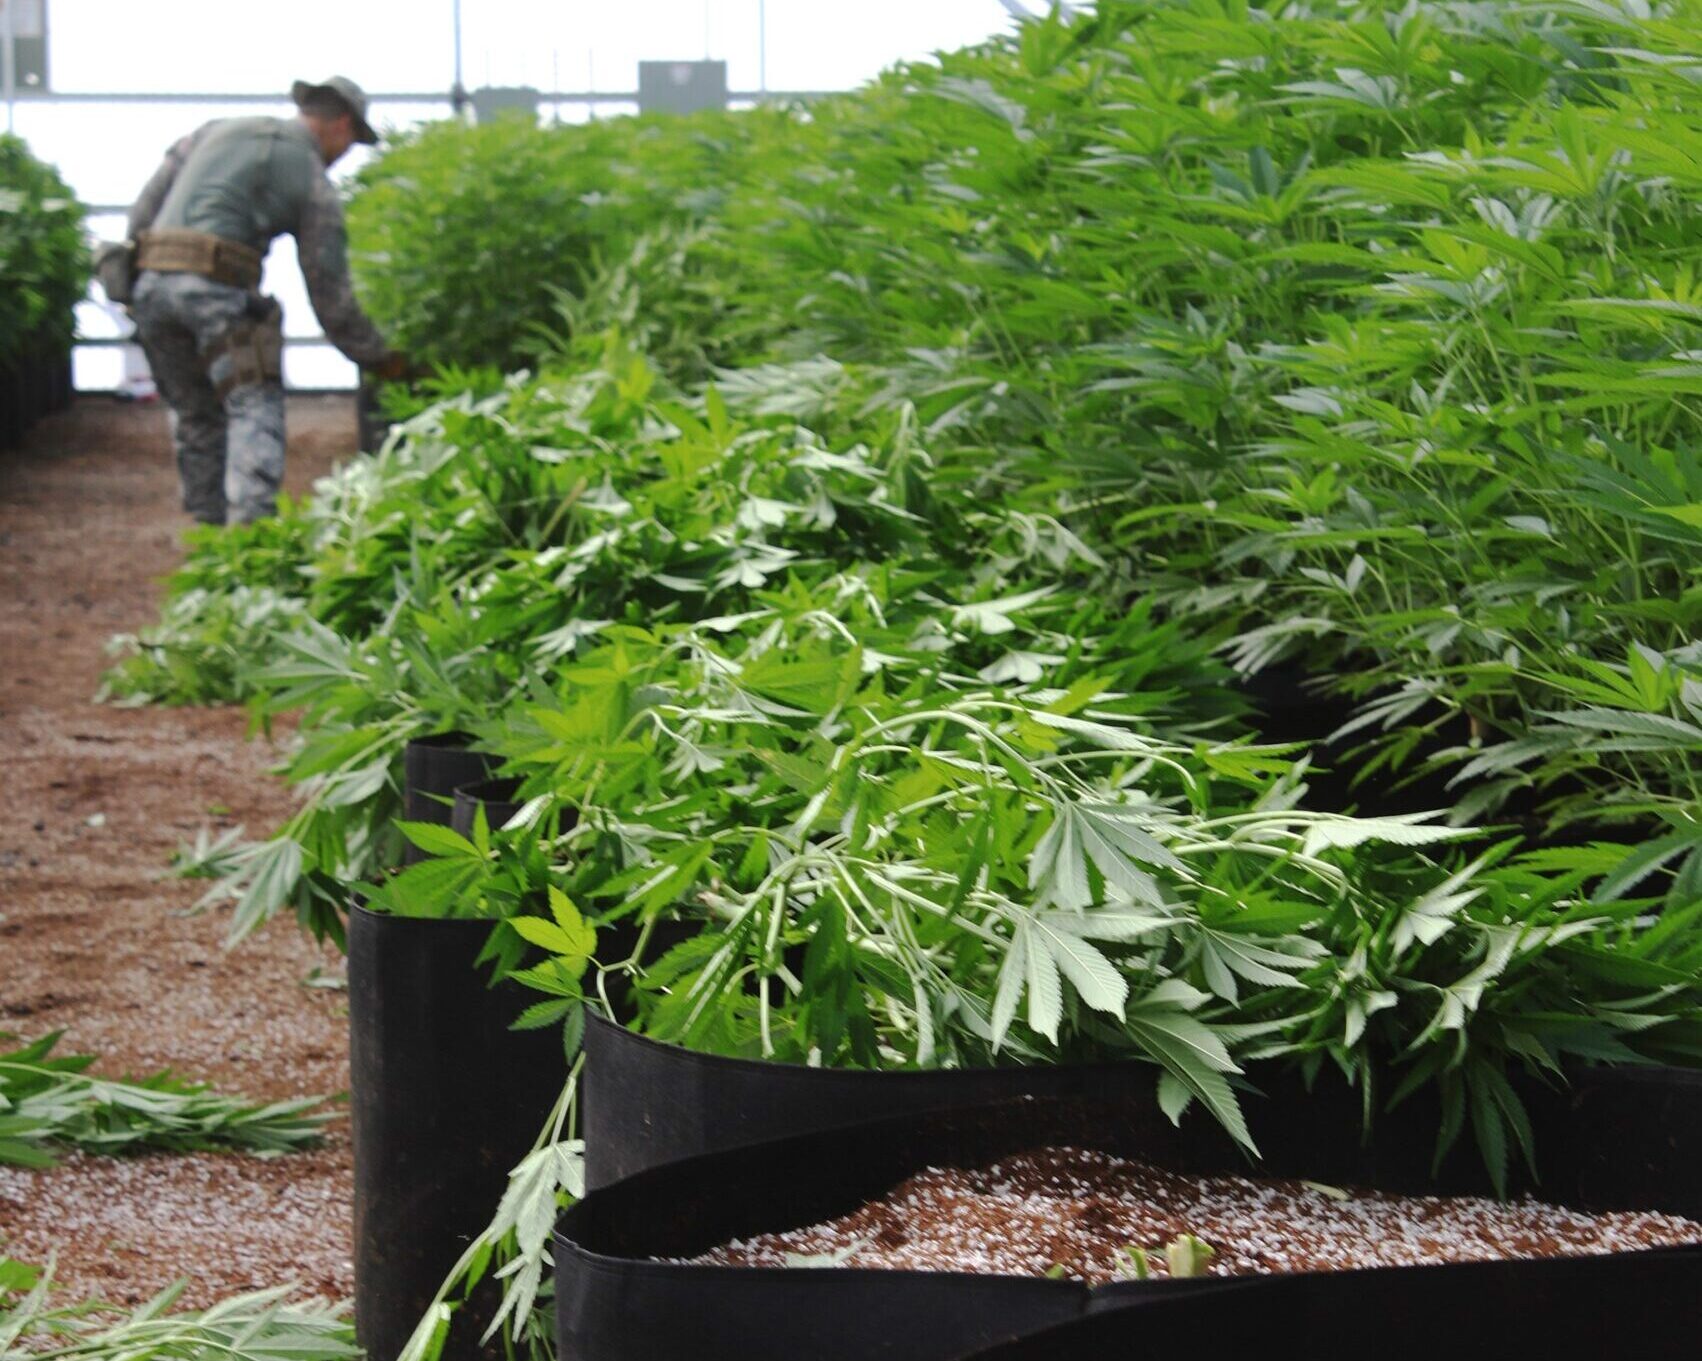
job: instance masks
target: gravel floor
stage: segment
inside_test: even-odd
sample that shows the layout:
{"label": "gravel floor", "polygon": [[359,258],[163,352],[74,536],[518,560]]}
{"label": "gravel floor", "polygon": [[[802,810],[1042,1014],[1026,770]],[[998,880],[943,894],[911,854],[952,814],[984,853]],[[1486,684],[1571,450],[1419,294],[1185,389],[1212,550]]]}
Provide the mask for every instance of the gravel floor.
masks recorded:
{"label": "gravel floor", "polygon": [[[63,1048],[99,1054],[99,1071],[114,1076],[165,1068],[261,1099],[343,1091],[347,1085],[345,997],[302,983],[313,969],[340,976],[343,963],[283,921],[233,952],[223,950],[223,916],[184,916],[198,886],[160,876],[171,852],[203,826],[270,830],[291,808],[287,789],[266,773],[274,753],[247,739],[241,710],[120,710],[92,703],[110,634],[145,626],[157,613],[157,581],[176,564],[183,524],[163,410],[90,397],[36,428],[22,450],[0,452],[0,1028],[27,1038],[63,1028]],[[72,1158],[46,1173],[0,1167],[0,1253],[35,1261],[52,1254],[67,1290],[138,1302],[181,1275],[190,1278],[187,1303],[206,1303],[235,1290],[293,1281],[324,1295],[350,1294],[350,1155],[342,1122],[321,1150],[280,1159],[229,1157]],[[288,489],[297,495],[355,444],[353,402],[349,396],[291,398]]]}

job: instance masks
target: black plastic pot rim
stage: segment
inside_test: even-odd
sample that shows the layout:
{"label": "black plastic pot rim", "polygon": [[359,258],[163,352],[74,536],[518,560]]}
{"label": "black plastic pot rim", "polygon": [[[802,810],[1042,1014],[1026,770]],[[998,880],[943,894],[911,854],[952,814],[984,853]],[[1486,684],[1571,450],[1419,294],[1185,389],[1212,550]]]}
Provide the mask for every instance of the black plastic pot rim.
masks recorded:
{"label": "black plastic pot rim", "polygon": [[515,777],[493,777],[457,786],[453,793],[454,797],[467,799],[477,803],[493,803],[514,802],[513,795],[517,793],[522,781]]}
{"label": "black plastic pot rim", "polygon": [[[624,1281],[643,1278],[700,1281],[767,1281],[775,1284],[804,1282],[827,1288],[874,1276],[937,1285],[941,1290],[998,1283],[1002,1288],[1027,1290],[1063,1301],[1074,1299],[1085,1310],[1091,1305],[1094,1289],[1078,1281],[996,1274],[851,1267],[748,1267],[628,1258],[601,1254],[579,1246],[564,1229],[573,1212],[570,1208],[558,1221],[554,1242],[594,1268],[616,1270]],[[1228,1282],[1245,1278],[1221,1278]],[[1163,1285],[1163,1281],[1142,1284]]]}
{"label": "black plastic pot rim", "polygon": [[[588,1011],[585,1044],[593,1059],[588,1075],[588,1174],[593,1188],[609,1187],[646,1170],[752,1144],[764,1144],[895,1117],[1029,1100],[1148,1100],[1158,1069],[1139,1055],[1090,1063],[882,1070],[824,1067],[707,1053],[648,1037],[600,1014]],[[1533,1112],[1565,1129],[1591,1129],[1588,1145],[1557,1139],[1542,1141],[1543,1176],[1534,1184],[1516,1167],[1513,1189],[1545,1195],[1553,1174],[1592,1177],[1591,1185],[1623,1184],[1606,1151],[1616,1146],[1601,1124],[1645,1111],[1652,1124],[1621,1149],[1619,1160],[1641,1157],[1650,1167],[1669,1165],[1675,1131],[1662,1127],[1668,1112],[1683,1111],[1686,1128],[1680,1146],[1702,1150],[1702,1069],[1633,1064],[1579,1065],[1559,1083],[1525,1074],[1509,1075]],[[1274,1120],[1273,1158],[1285,1145],[1283,1111],[1292,1106],[1352,1128],[1355,1143],[1364,1146],[1363,1095],[1354,1085],[1310,1082],[1294,1071],[1272,1063],[1255,1068],[1248,1116],[1256,1124]],[[1407,1103],[1398,1110],[1379,1109],[1375,1116],[1372,1163],[1407,1180],[1400,1189],[1422,1194],[1437,1183],[1433,1139],[1441,1113]],[[1476,1150],[1462,1143],[1448,1159],[1461,1193],[1490,1194]],[[1702,1186],[1697,1200],[1663,1207],[1702,1220]]]}
{"label": "black plastic pot rim", "polygon": [[[1503,1361],[1509,1357],[1549,1357],[1564,1361],[1630,1356],[1690,1361],[1694,1354],[1694,1314],[1683,1301],[1693,1300],[1697,1274],[1695,1256],[1662,1251],[1594,1259],[1612,1264],[1588,1271],[1593,1259],[1580,1257],[1463,1264],[1455,1275],[1331,1282],[1327,1273],[1314,1273],[1304,1282],[1285,1282],[1281,1276],[1223,1278],[1234,1287],[1203,1292],[1197,1308],[1186,1294],[1104,1303],[1079,1316],[958,1357],[953,1361],[1081,1361],[1083,1357],[1147,1355],[1198,1350],[1201,1339],[1209,1337],[1215,1357],[1261,1356],[1279,1336],[1345,1339],[1322,1353],[1334,1356],[1346,1348],[1345,1338],[1376,1337],[1378,1353],[1392,1361]],[[1557,1266],[1533,1281],[1523,1266]],[[1646,1310],[1656,1314],[1640,1327],[1639,1313]],[[1601,1299],[1604,1290],[1614,1295],[1613,1308]],[[1627,1291],[1627,1277],[1636,1277],[1636,1287]],[[1395,1316],[1379,1308],[1393,1303]]]}
{"label": "black plastic pot rim", "polygon": [[477,932],[487,933],[501,923],[498,919],[457,917],[413,917],[373,911],[362,903],[354,903],[350,909],[351,917],[359,917],[387,930],[396,932],[432,929],[441,931],[458,930],[470,936]]}
{"label": "black plastic pot rim", "polygon": [[461,730],[451,730],[409,738],[409,745],[446,749],[469,749],[477,739],[477,735]]}
{"label": "black plastic pot rim", "polygon": [[[1154,1299],[1213,1291],[1244,1289],[1279,1281],[1321,1278],[1353,1280],[1424,1274],[1439,1280],[1442,1275],[1519,1263],[1535,1268],[1551,1263],[1613,1260],[1641,1260],[1678,1256],[1702,1256],[1702,1244],[1657,1247],[1610,1253],[1572,1254],[1538,1258],[1507,1258],[1401,1266],[1384,1266],[1232,1276],[1116,1281],[1093,1287],[1079,1281],[1002,1274],[844,1266],[812,1267],[741,1266],[622,1257],[584,1248],[571,1235],[575,1206],[561,1214],[554,1233],[554,1242],[594,1268],[618,1270],[623,1279],[648,1278],[712,1282],[719,1279],[746,1281],[844,1283],[870,1276],[937,1285],[943,1290],[997,1282],[1001,1287],[1078,1298],[1084,1309],[1127,1306]],[[775,1233],[806,1226],[776,1225]]]}
{"label": "black plastic pot rim", "polygon": [[1084,1074],[1127,1070],[1133,1063],[1150,1069],[1156,1080],[1157,1066],[1135,1057],[1091,1063],[1038,1063],[959,1068],[918,1068],[864,1069],[817,1066],[774,1060],[754,1059],[708,1053],[648,1037],[597,1014],[588,1014],[588,1025],[621,1032],[622,1043],[630,1043],[668,1053],[673,1061],[713,1071],[758,1073],[781,1070],[791,1079],[840,1083],[862,1081],[885,1084],[911,1082],[937,1082],[943,1074],[1011,1072],[1025,1069]]}

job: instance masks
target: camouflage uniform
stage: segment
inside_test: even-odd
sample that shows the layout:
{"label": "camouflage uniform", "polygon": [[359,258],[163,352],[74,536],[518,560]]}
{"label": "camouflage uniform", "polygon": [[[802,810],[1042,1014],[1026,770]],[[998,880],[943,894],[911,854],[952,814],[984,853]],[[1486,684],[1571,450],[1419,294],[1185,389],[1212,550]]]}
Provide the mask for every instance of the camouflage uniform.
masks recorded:
{"label": "camouflage uniform", "polygon": [[[245,523],[274,512],[286,454],[282,378],[267,376],[219,391],[231,378],[234,362],[222,346],[237,327],[259,325],[281,343],[281,308],[268,296],[195,274],[144,269],[136,281],[131,308],[158,387],[169,405],[186,510],[204,524]],[[357,304],[349,275],[341,205],[309,130],[297,120],[248,118],[212,121],[171,149],[129,213],[130,237],[152,228],[181,228],[202,232],[264,252],[277,234],[293,233],[312,305],[327,337],[349,358],[362,366],[378,363],[389,353],[383,338]]]}

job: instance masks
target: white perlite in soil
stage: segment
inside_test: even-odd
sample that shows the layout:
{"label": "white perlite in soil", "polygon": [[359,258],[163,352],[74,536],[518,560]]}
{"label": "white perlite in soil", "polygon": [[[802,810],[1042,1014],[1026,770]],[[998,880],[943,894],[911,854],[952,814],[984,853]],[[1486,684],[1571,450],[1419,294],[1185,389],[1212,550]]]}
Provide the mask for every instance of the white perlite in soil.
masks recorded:
{"label": "white perlite in soil", "polygon": [[1145,1249],[1155,1277],[1166,1274],[1163,1245],[1190,1233],[1214,1249],[1204,1274],[1239,1275],[1603,1254],[1702,1242],[1702,1223],[1671,1215],[1641,1212],[1585,1213],[1527,1199],[1504,1202],[1468,1197],[1404,1196],[1291,1181],[1186,1176],[1089,1150],[1050,1148],[1013,1156],[983,1169],[928,1169],[850,1215],[823,1224],[731,1242],[695,1260],[702,1263],[761,1266],[834,1263],[850,1267],[1032,1276],[1051,1273],[1096,1284],[1132,1275],[1129,1247]]}

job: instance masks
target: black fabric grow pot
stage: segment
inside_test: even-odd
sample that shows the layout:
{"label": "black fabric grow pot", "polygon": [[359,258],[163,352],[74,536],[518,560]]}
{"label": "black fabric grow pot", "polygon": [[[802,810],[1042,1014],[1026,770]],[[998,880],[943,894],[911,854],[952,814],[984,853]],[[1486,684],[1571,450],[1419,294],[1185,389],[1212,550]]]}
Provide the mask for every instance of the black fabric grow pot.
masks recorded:
{"label": "black fabric grow pot", "polygon": [[[1702,1071],[1652,1067],[1596,1068],[1576,1076],[1569,1090],[1554,1100],[1564,1106],[1564,1115],[1548,1117],[1561,1128],[1562,1136],[1548,1154],[1547,1163],[1584,1206],[1593,1209],[1634,1209],[1652,1207],[1702,1220]],[[1696,1338],[1702,1344],[1702,1316],[1696,1317]]]}
{"label": "black fabric grow pot", "polygon": [[890,1116],[1044,1095],[1109,1097],[1153,1086],[1154,1070],[1145,1064],[1064,1065],[887,1072],[817,1068],[704,1054],[656,1042],[592,1015],[587,1026],[583,1116],[587,1186],[595,1188],[662,1164],[744,1146]]}
{"label": "black fabric grow pot", "polygon": [[[404,750],[404,819],[450,827],[452,821],[454,793],[458,788],[491,779],[497,760],[493,755],[468,750],[473,737],[464,732],[447,732],[409,741]],[[417,863],[425,854],[409,842],[403,849],[403,864]]]}
{"label": "black fabric grow pot", "polygon": [[[351,912],[348,935],[352,1118],[355,1171],[354,1224],[357,1333],[373,1361],[393,1361],[469,1240],[487,1225],[505,1187],[507,1174],[530,1148],[566,1081],[565,1060],[558,1029],[515,1033],[508,1028],[530,999],[516,984],[488,987],[485,972],[474,964],[492,928],[490,922],[422,920],[380,916],[358,906]],[[444,1357],[459,1361],[483,1355],[477,1344],[500,1293],[488,1287],[456,1320]]]}
{"label": "black fabric grow pot", "polygon": [[[1046,1144],[1093,1148],[1196,1174],[1246,1171],[1249,1163],[1217,1126],[1194,1112],[1176,1129],[1156,1107],[1148,1069],[1146,1089],[1109,1100],[1047,1098],[907,1116],[728,1151],[652,1169],[592,1192],[560,1220],[556,1242],[557,1319],[561,1361],[629,1361],[675,1355],[738,1356],[741,1360],[946,1361],[1029,1340],[995,1356],[1016,1360],[1082,1356],[1099,1340],[1123,1344],[1106,1356],[1152,1355],[1159,1339],[1227,1358],[1264,1353],[1280,1343],[1333,1355],[1332,1339],[1375,1347],[1379,1360],[1491,1356],[1690,1358],[1702,1323],[1702,1249],[1662,1250],[1596,1258],[1117,1284],[1097,1288],[1046,1279],[833,1268],[767,1269],[693,1266],[678,1262],[733,1238],[808,1224],[848,1213],[927,1166],[980,1164]],[[1690,1155],[1702,1110],[1702,1087],[1687,1074],[1649,1078],[1649,1092],[1612,1117],[1613,1082],[1532,1106],[1545,1198],[1586,1209],[1647,1208],[1682,1212],[1696,1197],[1702,1168]],[[1246,1110],[1263,1158],[1259,1173],[1406,1192],[1485,1193],[1485,1176],[1473,1150],[1459,1148],[1433,1179],[1430,1166],[1438,1108],[1417,1098],[1378,1123],[1374,1141],[1360,1140],[1358,1095],[1339,1085],[1308,1091],[1272,1083]],[[1656,1159],[1623,1185],[1611,1177],[1622,1135]],[[1652,1102],[1661,1102],[1683,1135],[1668,1142],[1639,1132]],[[1589,1186],[1577,1180],[1584,1167],[1598,1170]],[[1643,1176],[1659,1189],[1645,1199]]]}
{"label": "black fabric grow pot", "polygon": [[404,816],[411,820],[450,826],[455,789],[492,778],[497,759],[490,754],[469,750],[473,735],[462,732],[447,732],[414,739],[407,744],[404,753]]}
{"label": "black fabric grow pot", "polygon": [[1604,1257],[1327,1273],[1296,1277],[1241,1278],[1197,1295],[1161,1298],[1135,1287],[1112,1285],[1097,1290],[1086,1317],[975,1353],[972,1361],[1054,1361],[1197,1354],[1250,1358],[1287,1350],[1325,1357],[1365,1348],[1379,1361],[1506,1361],[1537,1356],[1546,1361],[1676,1361],[1697,1356],[1702,1318],[1697,1292],[1702,1263],[1694,1249],[1680,1249]]}
{"label": "black fabric grow pot", "polygon": [[458,787],[454,792],[450,820],[451,829],[464,836],[471,836],[477,808],[483,806],[487,825],[492,830],[500,828],[519,811],[523,804],[514,798],[521,782],[515,779],[484,779]]}

